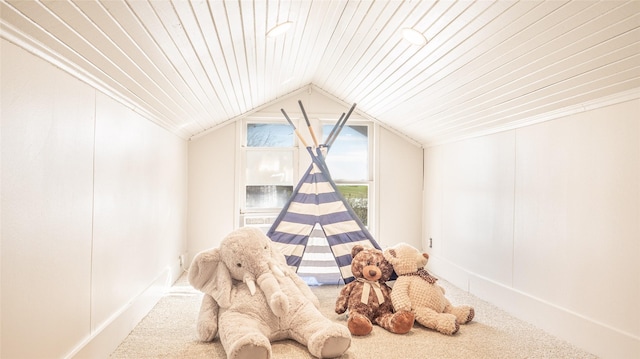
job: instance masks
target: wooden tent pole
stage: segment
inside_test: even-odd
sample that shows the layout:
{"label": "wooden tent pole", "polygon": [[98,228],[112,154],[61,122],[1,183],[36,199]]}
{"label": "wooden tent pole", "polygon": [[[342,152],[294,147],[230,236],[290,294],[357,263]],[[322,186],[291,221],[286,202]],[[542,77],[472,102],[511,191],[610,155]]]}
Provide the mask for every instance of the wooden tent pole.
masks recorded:
{"label": "wooden tent pole", "polygon": [[355,102],[350,109],[347,114],[339,125],[339,126],[333,137],[329,141],[328,139],[326,146],[330,147],[338,136],[348,119],[356,106]]}
{"label": "wooden tent pole", "polygon": [[341,116],[337,122],[335,124],[330,133],[327,137],[325,144],[329,142],[332,138],[335,132],[339,125],[342,121],[345,115],[344,111]]}
{"label": "wooden tent pole", "polygon": [[318,141],[316,137],[314,132],[302,103],[299,99],[298,102],[298,103],[303,115],[307,125],[309,132],[310,133],[314,143],[315,147],[318,147]]}
{"label": "wooden tent pole", "polygon": [[290,125],[294,130],[294,132],[298,138],[302,143],[304,146],[305,147],[310,147],[306,142],[299,132],[296,127],[291,120],[287,114],[284,109],[281,108],[281,111]]}

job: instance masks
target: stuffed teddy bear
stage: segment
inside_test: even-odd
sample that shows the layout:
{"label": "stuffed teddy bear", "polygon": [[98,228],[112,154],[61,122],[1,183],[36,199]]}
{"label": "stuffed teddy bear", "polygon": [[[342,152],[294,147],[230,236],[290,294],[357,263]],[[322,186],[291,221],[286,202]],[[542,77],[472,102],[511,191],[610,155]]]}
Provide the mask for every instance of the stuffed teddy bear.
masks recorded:
{"label": "stuffed teddy bear", "polygon": [[422,253],[415,248],[405,243],[400,243],[384,251],[384,256],[392,265],[398,277],[393,287],[391,295],[392,302],[396,310],[408,310],[414,312],[416,321],[426,327],[444,334],[452,335],[459,331],[459,324],[466,324],[474,318],[474,309],[469,306],[453,306],[445,296],[445,290],[436,283],[437,279],[429,274],[424,268],[429,258],[428,253]]}
{"label": "stuffed teddy bear", "polygon": [[393,272],[392,266],[385,259],[382,251],[374,248],[365,248],[360,245],[355,245],[352,249],[352,256],[351,271],[356,279],[343,287],[336,301],[335,313],[341,314],[349,310],[347,325],[352,335],[362,336],[369,334],[372,330],[372,321],[393,333],[402,334],[406,333],[413,327],[414,316],[409,310],[402,310],[394,313],[390,295],[391,290],[385,282],[390,279]]}
{"label": "stuffed teddy bear", "polygon": [[284,255],[272,248],[270,239],[257,228],[245,227],[233,232],[223,239],[219,247],[201,252],[194,259],[189,269],[188,278],[191,285],[204,293],[197,325],[198,336],[203,341],[212,341],[217,333],[228,358],[267,359],[272,355],[271,342],[289,338],[306,346],[312,355],[322,358],[340,357],[351,345],[351,336],[347,328],[324,317],[318,309],[319,301],[307,285],[287,266]]}

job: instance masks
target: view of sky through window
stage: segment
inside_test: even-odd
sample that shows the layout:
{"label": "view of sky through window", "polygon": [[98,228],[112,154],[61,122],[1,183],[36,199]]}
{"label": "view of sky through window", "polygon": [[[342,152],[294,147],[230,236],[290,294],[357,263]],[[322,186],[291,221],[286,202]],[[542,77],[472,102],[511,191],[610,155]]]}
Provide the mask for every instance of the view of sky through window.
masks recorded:
{"label": "view of sky through window", "polygon": [[[344,126],[338,137],[334,141],[330,149],[326,159],[332,178],[336,181],[352,181],[363,182],[368,181],[368,153],[369,149],[368,140],[368,126]],[[334,125],[324,125],[323,130],[325,141]]]}
{"label": "view of sky through window", "polygon": [[290,147],[294,144],[293,140],[294,134],[293,129],[287,124],[276,124],[254,123],[249,123],[247,126],[247,147]]}

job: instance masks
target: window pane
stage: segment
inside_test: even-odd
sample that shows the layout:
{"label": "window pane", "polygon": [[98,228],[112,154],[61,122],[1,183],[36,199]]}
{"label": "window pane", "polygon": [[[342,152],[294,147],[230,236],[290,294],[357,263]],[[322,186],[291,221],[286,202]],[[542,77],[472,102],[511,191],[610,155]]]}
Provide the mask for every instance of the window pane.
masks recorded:
{"label": "window pane", "polygon": [[288,124],[247,124],[247,147],[292,147],[294,143],[293,141],[294,137],[293,129]]}
{"label": "window pane", "polygon": [[337,185],[338,189],[343,196],[350,205],[354,211],[358,216],[365,226],[368,224],[367,218],[368,218],[368,185]]}
{"label": "window pane", "polygon": [[[355,125],[353,126],[345,126],[340,133],[329,150],[326,161],[332,177],[336,181],[356,181],[360,182],[369,180],[368,161],[368,127]],[[334,125],[323,125],[323,132],[325,137],[329,134]]]}
{"label": "window pane", "polygon": [[247,208],[280,208],[284,206],[291,195],[293,191],[293,186],[285,186],[266,185],[262,186],[246,186],[246,204]]}
{"label": "window pane", "polygon": [[285,184],[289,185],[293,184],[293,152],[290,150],[271,150],[267,151],[259,150],[246,150],[246,185],[265,185],[274,184],[272,185]]}

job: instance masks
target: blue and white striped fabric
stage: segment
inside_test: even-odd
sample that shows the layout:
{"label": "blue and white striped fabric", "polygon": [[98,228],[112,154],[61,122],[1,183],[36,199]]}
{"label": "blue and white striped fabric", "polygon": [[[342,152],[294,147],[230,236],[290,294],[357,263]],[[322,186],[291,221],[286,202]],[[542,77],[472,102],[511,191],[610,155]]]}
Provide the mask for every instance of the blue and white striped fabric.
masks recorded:
{"label": "blue and white striped fabric", "polygon": [[342,276],[334,258],[333,254],[322,229],[322,227],[317,223],[309,237],[300,265],[299,264],[297,271],[298,276],[309,285],[322,285],[326,284],[333,285],[337,285],[343,282]]}
{"label": "blue and white striped fabric", "polygon": [[321,228],[333,254],[341,275],[346,284],[355,279],[350,269],[351,261],[351,250],[353,246],[358,244],[368,247],[380,248],[374,239],[338,190],[330,176],[319,149],[317,156],[308,148],[313,161],[280,214],[267,233],[276,247],[286,256],[288,265],[297,270],[301,263],[310,235],[317,223]]}

